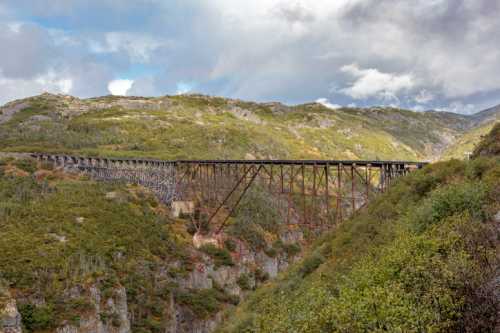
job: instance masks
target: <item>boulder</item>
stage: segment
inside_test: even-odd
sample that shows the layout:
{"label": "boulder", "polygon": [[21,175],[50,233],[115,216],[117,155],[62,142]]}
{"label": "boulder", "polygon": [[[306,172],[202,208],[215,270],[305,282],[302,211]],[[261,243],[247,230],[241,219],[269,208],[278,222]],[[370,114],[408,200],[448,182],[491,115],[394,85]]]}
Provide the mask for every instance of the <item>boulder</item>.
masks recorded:
{"label": "boulder", "polygon": [[180,216],[182,214],[192,214],[194,211],[194,202],[190,201],[173,201],[171,204],[171,212],[172,216],[176,218]]}

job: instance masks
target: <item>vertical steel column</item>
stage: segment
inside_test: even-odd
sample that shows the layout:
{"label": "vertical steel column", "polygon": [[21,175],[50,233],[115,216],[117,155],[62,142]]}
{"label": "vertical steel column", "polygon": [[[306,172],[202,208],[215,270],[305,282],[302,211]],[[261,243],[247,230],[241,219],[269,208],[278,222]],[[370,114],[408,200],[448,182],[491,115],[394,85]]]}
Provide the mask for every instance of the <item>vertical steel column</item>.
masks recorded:
{"label": "vertical steel column", "polygon": [[351,165],[351,192],[352,208],[352,212],[353,214],[356,208],[355,201],[355,186],[354,171],[355,167],[356,169],[356,164],[354,163],[352,164]]}
{"label": "vertical steel column", "polygon": [[287,219],[287,224],[290,224],[290,216],[292,201],[293,186],[294,176],[294,166],[292,165],[290,165],[290,169],[289,186],[288,200]]}
{"label": "vertical steel column", "polygon": [[301,167],[302,186],[301,191],[302,196],[303,216],[303,223],[305,224],[309,222],[307,217],[306,204],[306,199],[305,180],[305,169],[304,171],[305,166],[303,163]]}
{"label": "vertical steel column", "polygon": [[324,171],[325,169],[325,190],[326,208],[327,216],[329,217],[330,204],[329,191],[329,165],[328,162],[325,166]]}
{"label": "vertical steel column", "polygon": [[337,173],[338,171],[337,180],[337,220],[336,222],[337,224],[342,222],[342,172],[343,166],[340,162],[337,166]]}

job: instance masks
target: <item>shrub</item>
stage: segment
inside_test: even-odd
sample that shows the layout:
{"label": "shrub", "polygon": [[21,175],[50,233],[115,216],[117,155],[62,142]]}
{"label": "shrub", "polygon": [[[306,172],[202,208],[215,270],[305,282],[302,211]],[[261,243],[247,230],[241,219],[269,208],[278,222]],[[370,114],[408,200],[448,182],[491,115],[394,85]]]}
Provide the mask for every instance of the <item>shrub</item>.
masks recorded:
{"label": "shrub", "polygon": [[19,311],[21,315],[23,325],[28,332],[33,332],[39,330],[43,330],[51,328],[55,326],[55,320],[54,313],[52,305],[36,306],[30,303],[26,304],[19,305]]}
{"label": "shrub", "polygon": [[481,179],[484,173],[493,168],[497,162],[493,159],[481,157],[475,159],[468,162],[466,167],[465,174],[469,180],[474,180]]}
{"label": "shrub", "polygon": [[225,247],[228,251],[232,252],[236,251],[237,247],[236,242],[231,239],[226,239],[224,242]]}
{"label": "shrub", "polygon": [[175,299],[178,304],[183,305],[189,308],[198,318],[205,319],[209,317],[219,311],[220,307],[219,303],[217,299],[217,291],[214,289],[200,289],[202,290],[179,291],[175,292]]}
{"label": "shrub", "polygon": [[285,244],[283,245],[283,249],[288,256],[291,257],[292,257],[300,253],[301,251],[301,247],[299,244],[295,243],[288,243],[290,244]]}
{"label": "shrub", "polygon": [[500,155],[500,123],[497,123],[492,129],[475,148],[473,152],[472,158],[476,158],[480,156],[496,156]]}
{"label": "shrub", "polygon": [[245,274],[245,273],[239,276],[237,280],[237,283],[242,290],[252,290],[251,277],[249,274]]}
{"label": "shrub", "polygon": [[260,268],[256,268],[254,272],[254,274],[256,281],[263,282],[267,281],[269,278],[269,274],[261,269]]}
{"label": "shrub", "polygon": [[325,260],[321,255],[316,253],[304,259],[300,268],[299,271],[300,276],[304,277],[310,274],[316,270],[324,261]]}
{"label": "shrub", "polygon": [[217,291],[215,295],[216,298],[219,302],[233,304],[231,305],[236,305],[239,303],[240,299],[238,295],[234,295],[226,293],[222,288],[222,290],[218,290],[214,288]]}
{"label": "shrub", "polygon": [[221,249],[211,244],[205,244],[198,249],[211,257],[214,261],[214,263],[216,267],[223,266],[231,266],[235,265],[230,254],[226,249]]}
{"label": "shrub", "polygon": [[258,250],[265,249],[267,245],[265,239],[264,234],[261,227],[252,223],[248,223],[240,220],[236,220],[236,222],[230,226],[228,232],[233,236],[242,240],[246,241],[250,247],[254,250]]}
{"label": "shrub", "polygon": [[276,257],[278,254],[278,250],[276,248],[272,247],[267,247],[264,251],[264,253],[268,256],[272,258]]}
{"label": "shrub", "polygon": [[475,183],[463,183],[450,185],[438,189],[429,196],[417,210],[415,216],[411,218],[418,231],[423,231],[430,225],[434,224],[443,219],[449,216],[466,212],[472,216],[481,220],[485,218],[485,214],[483,208],[487,194],[486,186],[480,181]]}

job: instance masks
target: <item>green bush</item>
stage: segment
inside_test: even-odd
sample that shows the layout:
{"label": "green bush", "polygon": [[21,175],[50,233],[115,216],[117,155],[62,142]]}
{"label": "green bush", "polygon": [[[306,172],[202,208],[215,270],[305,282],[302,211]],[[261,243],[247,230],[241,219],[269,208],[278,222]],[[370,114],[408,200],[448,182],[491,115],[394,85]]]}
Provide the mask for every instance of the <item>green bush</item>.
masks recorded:
{"label": "green bush", "polygon": [[295,256],[301,252],[301,247],[299,244],[295,243],[287,243],[289,244],[284,244],[283,247],[284,252],[290,257],[291,257]]}
{"label": "green bush", "polygon": [[498,231],[489,216],[498,212],[498,200],[500,193],[500,168],[497,159],[487,161],[467,162],[453,161],[431,165],[399,180],[385,193],[377,197],[370,205],[313,244],[312,252],[282,277],[264,286],[246,300],[222,328],[221,332],[329,332],[493,332],[498,304],[495,287],[491,282],[496,275],[499,262],[497,257]]}
{"label": "green bush", "polygon": [[314,254],[304,259],[300,268],[299,271],[300,276],[304,277],[310,274],[316,270],[325,260],[320,254]]}
{"label": "green bush", "polygon": [[254,272],[255,277],[256,281],[261,282],[261,283],[267,281],[269,278],[269,274],[261,269],[257,267]]}
{"label": "green bush", "polygon": [[233,266],[234,264],[230,253],[225,249],[221,249],[217,247],[212,244],[204,244],[198,249],[201,251],[205,253],[211,257],[214,261],[214,263],[216,267],[223,266]]}
{"label": "green bush", "polygon": [[267,244],[265,238],[264,233],[261,227],[253,223],[248,223],[237,219],[234,224],[231,224],[228,230],[228,233],[235,237],[245,241],[253,250],[261,250],[267,248]]}
{"label": "green bush", "polygon": [[218,292],[214,289],[200,289],[202,290],[178,291],[175,294],[175,299],[178,304],[183,305],[189,308],[198,318],[205,319],[209,317],[219,311],[220,307],[217,297]]}
{"label": "green bush", "polygon": [[264,251],[264,253],[268,256],[272,258],[276,257],[278,254],[278,250],[274,247],[267,247]]}
{"label": "green bush", "polygon": [[478,219],[484,220],[485,214],[483,208],[487,194],[487,187],[481,182],[469,183],[465,183],[455,184],[442,187],[434,191],[422,204],[417,210],[415,215],[412,216],[417,230],[422,231],[429,226],[449,216],[460,214],[465,212]]}
{"label": "green bush", "polygon": [[231,252],[232,252],[236,251],[237,247],[237,245],[235,241],[231,239],[227,239],[224,241],[224,245],[227,250]]}
{"label": "green bush", "polygon": [[242,290],[252,290],[251,278],[252,278],[249,274],[245,274],[245,273],[239,276],[237,280],[237,283]]}
{"label": "green bush", "polygon": [[20,304],[18,308],[21,315],[23,327],[29,332],[32,332],[40,330],[44,330],[52,328],[55,326],[55,316],[52,304],[50,305],[37,306],[27,303],[29,304]]}

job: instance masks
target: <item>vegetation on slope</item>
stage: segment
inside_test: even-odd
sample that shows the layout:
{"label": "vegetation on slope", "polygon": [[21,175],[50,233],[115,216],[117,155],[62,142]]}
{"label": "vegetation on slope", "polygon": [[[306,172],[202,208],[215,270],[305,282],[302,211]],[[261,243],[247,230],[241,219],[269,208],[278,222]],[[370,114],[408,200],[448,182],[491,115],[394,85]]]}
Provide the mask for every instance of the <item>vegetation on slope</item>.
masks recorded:
{"label": "vegetation on slope", "polygon": [[463,136],[459,137],[457,141],[446,149],[441,157],[446,160],[454,158],[459,159],[464,159],[469,157],[473,152],[475,148],[481,141],[483,136],[487,135],[493,128],[497,122],[492,121],[484,124],[480,126],[474,128],[464,133]]}
{"label": "vegetation on slope", "polygon": [[500,155],[500,123],[497,123],[493,128],[482,140],[475,148],[473,153],[473,157],[484,156],[495,156]]}
{"label": "vegetation on slope", "polygon": [[[150,193],[136,186],[111,183],[97,183],[78,176],[65,174],[46,165],[39,171],[31,160],[0,159],[0,285],[11,290],[18,303],[26,332],[53,330],[64,322],[78,325],[81,317],[93,308],[88,292],[92,286],[99,289],[103,302],[114,294],[119,286],[125,289],[134,332],[159,332],[165,329],[162,321],[173,296],[185,301],[179,303],[193,310],[197,316],[202,317],[218,311],[225,302],[235,303],[234,299],[217,290],[203,290],[209,297],[210,306],[197,314],[196,293],[177,288],[176,278],[186,275],[198,260],[190,249],[191,239],[183,227],[167,217],[165,210]],[[116,313],[100,312],[101,321],[116,322]],[[106,305],[101,303],[101,311],[107,311]],[[79,290],[80,295],[74,295]]]}
{"label": "vegetation on slope", "polygon": [[497,288],[499,224],[498,217],[493,217],[500,209],[500,157],[481,157],[466,163],[455,160],[433,164],[400,180],[386,193],[353,218],[318,241],[305,259],[276,281],[261,288],[233,312],[227,315],[227,321],[219,332],[425,332],[463,331],[476,332],[492,332],[495,326],[499,307],[496,292]]}
{"label": "vegetation on slope", "polygon": [[[236,275],[230,278],[243,290],[252,290],[270,277],[256,262],[245,267],[232,256],[243,246],[277,259],[291,261],[302,249],[297,243],[279,241],[279,233],[283,227],[277,212],[269,206],[269,199],[261,190],[252,189],[240,208],[232,215],[229,232],[241,241],[237,243],[235,238],[227,237],[223,249],[206,244],[196,250],[191,246],[192,242],[188,220],[168,218],[167,210],[150,192],[138,186],[119,183],[95,182],[82,175],[67,172],[48,163],[36,163],[33,159],[0,158],[0,312],[10,293],[17,301],[24,328],[27,332],[46,332],[66,324],[77,326],[99,311],[98,318],[106,325],[119,326],[123,321],[109,302],[122,291],[126,293],[128,312],[133,332],[164,332],[175,315],[189,317],[185,321],[210,320],[226,306],[238,304],[241,295],[233,292],[231,282],[217,280],[212,276],[196,275],[201,269],[214,274],[221,267],[223,276]],[[94,294],[93,288],[100,291],[100,310],[96,310]],[[201,279],[211,279],[211,284],[192,282]],[[224,269],[235,266],[228,274]]]}
{"label": "vegetation on slope", "polygon": [[17,102],[28,106],[18,111],[8,120],[0,121],[0,151],[38,151],[63,152],[89,155],[170,158],[306,158],[330,159],[334,158],[355,159],[401,159],[418,160],[434,158],[468,126],[468,119],[463,116],[437,112],[422,113],[390,108],[357,109],[353,108],[329,109],[319,104],[308,104],[290,107],[276,103],[260,104],[220,98],[194,95],[154,98],[110,97],[82,100],[65,96],[43,95]]}

